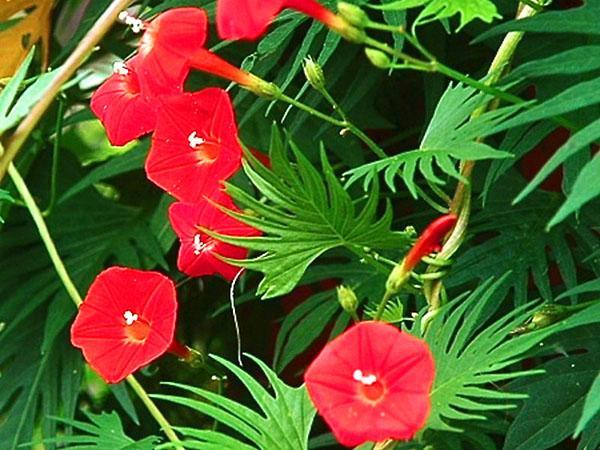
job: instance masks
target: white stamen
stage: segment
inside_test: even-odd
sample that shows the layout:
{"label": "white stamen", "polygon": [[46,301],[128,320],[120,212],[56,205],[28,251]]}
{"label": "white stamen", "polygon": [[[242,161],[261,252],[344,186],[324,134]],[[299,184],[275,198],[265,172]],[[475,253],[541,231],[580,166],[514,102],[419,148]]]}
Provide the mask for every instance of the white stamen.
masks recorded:
{"label": "white stamen", "polygon": [[193,236],[194,237],[193,241],[194,255],[200,255],[201,252],[206,248],[207,244],[202,242],[200,233]]}
{"label": "white stamen", "polygon": [[141,32],[144,28],[144,23],[142,20],[135,17],[131,15],[126,11],[122,11],[118,16],[119,20],[125,23],[126,25],[131,27],[134,34]]}
{"label": "white stamen", "polygon": [[207,141],[201,137],[197,137],[197,132],[193,131],[188,137],[189,146],[194,149],[203,144]]}
{"label": "white stamen", "polygon": [[123,315],[127,325],[131,325],[136,321],[138,320],[138,315],[133,313],[129,310],[126,310]]}
{"label": "white stamen", "polygon": [[128,75],[129,71],[124,61],[118,61],[113,63],[113,72],[117,74],[125,76]]}
{"label": "white stamen", "polygon": [[360,382],[365,385],[369,386],[373,384],[377,381],[377,377],[376,376],[372,374],[367,376],[363,375],[362,371],[358,369],[353,372],[353,379]]}

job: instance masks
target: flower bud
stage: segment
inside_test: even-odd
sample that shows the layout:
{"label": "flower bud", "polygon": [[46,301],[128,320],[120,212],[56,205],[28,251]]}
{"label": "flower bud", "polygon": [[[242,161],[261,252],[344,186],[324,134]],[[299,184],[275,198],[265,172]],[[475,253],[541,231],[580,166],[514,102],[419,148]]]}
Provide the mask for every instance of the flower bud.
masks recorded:
{"label": "flower bud", "polygon": [[303,68],[305,76],[311,86],[317,90],[321,90],[325,88],[325,79],[322,67],[310,57],[304,58],[304,63]]}
{"label": "flower bud", "polygon": [[357,27],[362,28],[369,22],[369,18],[367,14],[358,6],[350,3],[344,2],[338,2],[337,6],[339,15],[343,17],[347,22]]}
{"label": "flower bud", "polygon": [[393,294],[397,293],[400,289],[408,280],[410,276],[410,270],[405,267],[404,261],[395,266],[389,276],[386,282],[386,290]]}
{"label": "flower bud", "polygon": [[358,306],[358,300],[356,295],[353,290],[349,287],[343,285],[337,286],[337,293],[338,301],[342,307],[345,311],[351,314],[357,310]]}
{"label": "flower bud", "polygon": [[568,314],[568,308],[564,306],[553,304],[543,305],[538,311],[536,311],[533,315],[531,319],[534,329],[538,329],[547,327],[565,318]]}
{"label": "flower bud", "polygon": [[370,62],[376,67],[382,69],[388,69],[392,63],[389,57],[382,51],[370,48],[366,48],[365,53]]}

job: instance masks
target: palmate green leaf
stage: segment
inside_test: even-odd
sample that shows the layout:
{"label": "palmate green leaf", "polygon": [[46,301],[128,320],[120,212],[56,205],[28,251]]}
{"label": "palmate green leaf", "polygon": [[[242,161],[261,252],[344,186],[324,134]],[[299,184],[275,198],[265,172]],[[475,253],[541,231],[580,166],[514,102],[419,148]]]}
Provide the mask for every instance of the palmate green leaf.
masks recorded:
{"label": "palmate green leaf", "polygon": [[51,439],[45,440],[44,443],[56,443],[61,444],[66,448],[73,450],[91,450],[95,449],[100,450],[153,450],[160,439],[155,436],[149,436],[137,442],[126,435],[119,416],[116,412],[96,414],[84,411],[84,413],[88,418],[90,422],[86,422],[75,420],[55,417],[55,420],[73,427],[78,432],[70,436],[63,436]]}
{"label": "palmate green leaf", "polygon": [[[600,322],[600,302],[553,325],[533,332],[511,337],[510,332],[527,320],[536,308],[536,303],[528,303],[494,319],[494,315],[502,305],[501,286],[506,280],[505,276],[497,281],[487,280],[469,295],[460,297],[442,308],[432,320],[424,337],[428,343],[436,362],[436,376],[431,393],[432,410],[426,426],[433,430],[461,431],[461,422],[486,419],[485,414],[493,411],[514,408],[517,400],[525,399],[527,395],[520,392],[508,392],[494,387],[495,383],[538,374],[543,371],[535,369],[525,370],[510,368],[528,356],[528,351],[555,333],[594,323]],[[420,318],[415,325],[414,330],[420,330]]]}
{"label": "palmate green leaf", "polygon": [[[509,178],[493,192],[483,211],[474,213],[470,228],[474,236],[490,236],[484,240],[473,239],[473,243],[460,255],[452,269],[452,276],[448,280],[448,286],[463,286],[475,279],[482,281],[492,276],[498,277],[511,270],[509,278],[503,289],[513,289],[513,297],[516,305],[521,305],[527,301],[529,291],[533,286],[544,300],[551,300],[553,295],[549,278],[549,268],[554,262],[568,290],[577,286],[577,254],[588,254],[600,244],[598,238],[587,231],[586,227],[574,220],[568,220],[547,232],[546,224],[553,214],[561,198],[547,193],[537,193],[517,206],[510,205],[509,201],[519,184],[519,180]],[[585,216],[585,223],[594,223],[597,218]],[[580,263],[589,269],[594,269],[590,264]]]}
{"label": "palmate green leaf", "polygon": [[235,245],[239,245],[262,253],[255,258],[232,262],[247,268],[263,272],[265,276],[259,285],[257,293],[265,299],[285,294],[295,287],[310,264],[327,251],[343,247],[362,255],[364,247],[377,248],[401,248],[408,245],[409,237],[405,232],[394,232],[390,230],[392,214],[389,204],[381,218],[376,217],[379,200],[377,185],[364,200],[364,205],[359,209],[338,180],[322,149],[321,154],[322,175],[292,142],[291,147],[295,162],[290,161],[278,131],[273,127],[271,150],[272,171],[268,169],[250,155],[244,166],[245,172],[256,188],[265,198],[266,202],[254,198],[238,188],[228,184],[228,191],[238,203],[253,214],[227,213],[262,232],[264,236],[248,238],[214,235],[219,239]]}
{"label": "palmate green leaf", "polygon": [[456,164],[458,160],[474,160],[512,158],[513,154],[495,149],[481,142],[476,142],[476,138],[488,135],[497,127],[516,113],[522,106],[507,107],[485,113],[472,120],[470,118],[473,112],[489,101],[489,97],[468,86],[450,84],[440,99],[418,149],[405,152],[351,169],[345,175],[349,176],[347,186],[364,177],[363,184],[366,190],[380,172],[384,172],[384,179],[391,190],[396,191],[395,178],[399,175],[413,196],[417,198],[417,190],[414,178],[417,169],[430,183],[445,184],[436,174],[433,167],[434,162],[443,173],[457,179],[462,179]]}
{"label": "palmate green leaf", "polygon": [[458,30],[477,18],[488,23],[492,22],[496,18],[500,18],[495,5],[491,0],[396,0],[382,6],[372,6],[373,8],[385,10],[404,10],[417,7],[424,7],[416,19],[416,24],[423,24],[434,21],[448,18],[460,14],[460,24]]}
{"label": "palmate green leaf", "polygon": [[231,371],[244,384],[261,410],[261,414],[246,406],[207,390],[177,383],[164,383],[203,399],[199,400],[180,396],[157,394],[152,397],[188,407],[212,418],[241,435],[242,441],[220,432],[190,428],[176,428],[186,439],[182,446],[188,448],[223,450],[307,450],[308,436],[316,412],[303,385],[297,388],[292,388],[283,383],[267,365],[251,355],[245,355],[258,365],[266,377],[273,392],[272,394],[264,388],[249,374],[234,364],[214,355],[210,356]]}

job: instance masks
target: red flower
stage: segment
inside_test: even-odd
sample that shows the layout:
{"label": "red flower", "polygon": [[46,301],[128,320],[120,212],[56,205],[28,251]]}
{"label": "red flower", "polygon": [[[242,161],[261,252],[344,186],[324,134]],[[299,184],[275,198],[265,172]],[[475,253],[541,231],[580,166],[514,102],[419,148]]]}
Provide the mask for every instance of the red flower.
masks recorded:
{"label": "red flower", "polygon": [[194,93],[162,98],[161,107],[152,141],[152,146],[146,162],[146,172],[149,179],[181,201],[196,202],[219,187],[222,180],[227,179],[238,170],[241,164],[242,150],[238,141],[237,131],[232,104],[228,95],[223,89],[210,88]]}
{"label": "red flower", "polygon": [[211,201],[234,211],[239,211],[229,196],[221,191],[217,191],[212,195],[210,200],[204,199],[197,203],[174,203],[169,210],[169,216],[172,226],[180,240],[180,247],[178,259],[178,266],[179,270],[191,276],[197,277],[205,275],[220,274],[230,282],[241,269],[218,259],[216,255],[236,259],[245,259],[249,253],[247,249],[222,242],[209,236],[202,232],[201,227],[220,234],[234,236],[255,236],[259,234],[258,230],[244,224],[228,215],[215,206]]}
{"label": "red flower", "polygon": [[335,30],[342,30],[346,25],[345,21],[316,1],[311,0],[217,0],[217,27],[219,35],[222,39],[233,40],[241,39],[254,40],[263,35],[269,25],[283,8],[291,8],[310,16]]}
{"label": "red flower", "polygon": [[115,72],[96,90],[91,99],[91,109],[104,125],[109,141],[114,145],[119,146],[124,145],[132,140],[150,132],[154,129],[156,121],[156,113],[154,104],[151,100],[152,96],[171,95],[182,92],[182,85],[176,85],[154,86],[154,90],[142,93],[137,72],[139,67],[139,57],[136,56],[129,61],[115,64]]}
{"label": "red flower", "polygon": [[440,217],[428,225],[411,249],[405,258],[403,264],[404,270],[409,272],[420,262],[423,257],[428,255],[433,252],[441,250],[442,241],[448,232],[453,229],[457,221],[457,217],[453,214],[448,214]]}
{"label": "red flower", "polygon": [[71,341],[74,346],[82,349],[85,360],[109,383],[118,383],[138,369],[146,365],[167,351],[173,342],[177,307],[175,287],[170,279],[156,272],[143,271],[118,267],[112,267],[99,274],[92,284],[71,328]]}
{"label": "red flower", "polygon": [[183,8],[176,8],[166,11],[144,26],[145,30],[139,44],[140,68],[140,79],[143,87],[153,90],[158,86],[182,85],[189,72],[189,59],[194,53],[203,48],[207,38],[207,18],[206,11],[200,8],[187,7]]}
{"label": "red flower", "polygon": [[428,346],[422,341],[384,322],[360,322],[329,343],[307,369],[304,379],[310,397],[340,443],[347,446],[356,446],[368,441],[381,441],[386,439],[409,440],[424,426],[430,411],[429,393],[434,379],[434,362]]}

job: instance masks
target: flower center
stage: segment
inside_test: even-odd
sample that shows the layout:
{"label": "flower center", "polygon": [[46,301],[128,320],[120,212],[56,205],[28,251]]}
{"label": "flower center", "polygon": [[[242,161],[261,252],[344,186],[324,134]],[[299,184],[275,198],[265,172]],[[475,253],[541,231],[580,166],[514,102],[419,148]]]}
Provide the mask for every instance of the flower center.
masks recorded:
{"label": "flower center", "polygon": [[202,138],[197,136],[197,132],[193,131],[188,137],[189,146],[193,149],[197,149],[198,147],[206,142],[206,140]]}
{"label": "flower center", "polygon": [[202,237],[200,233],[198,233],[194,235],[193,241],[194,255],[200,255],[202,251],[203,251],[207,248],[208,244],[208,242],[202,242]]}
{"label": "flower center", "polygon": [[135,17],[131,15],[126,11],[122,11],[118,16],[121,21],[132,28],[133,33],[137,34],[143,30],[145,26],[144,22],[142,20]]}
{"label": "flower center", "polygon": [[129,310],[124,312],[123,316],[126,325],[125,330],[125,334],[129,341],[133,343],[143,343],[149,335],[150,329],[150,324],[143,319],[139,318],[138,314],[134,313]]}
{"label": "flower center", "polygon": [[359,394],[367,401],[371,403],[377,403],[382,399],[385,393],[385,385],[373,374],[366,375],[360,370],[358,369],[353,372],[353,379],[359,383],[358,390]]}
{"label": "flower center", "polygon": [[118,61],[113,63],[113,73],[118,74],[123,76],[127,76],[129,74],[129,70],[126,65],[124,61]]}

